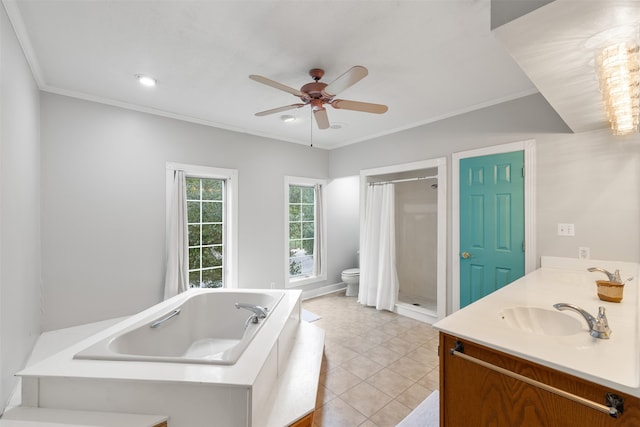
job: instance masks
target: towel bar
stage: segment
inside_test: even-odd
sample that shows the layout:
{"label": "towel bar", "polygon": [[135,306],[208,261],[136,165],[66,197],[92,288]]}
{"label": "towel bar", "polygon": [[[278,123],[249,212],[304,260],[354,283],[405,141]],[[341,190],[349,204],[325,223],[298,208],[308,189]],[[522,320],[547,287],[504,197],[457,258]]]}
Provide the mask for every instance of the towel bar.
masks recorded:
{"label": "towel bar", "polygon": [[449,350],[450,354],[461,358],[489,369],[508,376],[515,379],[565,398],[609,415],[614,418],[618,418],[623,413],[623,399],[615,394],[609,393],[606,394],[606,399],[612,406],[603,405],[582,397],[532,379],[468,355],[464,353],[464,346],[458,341],[455,348]]}

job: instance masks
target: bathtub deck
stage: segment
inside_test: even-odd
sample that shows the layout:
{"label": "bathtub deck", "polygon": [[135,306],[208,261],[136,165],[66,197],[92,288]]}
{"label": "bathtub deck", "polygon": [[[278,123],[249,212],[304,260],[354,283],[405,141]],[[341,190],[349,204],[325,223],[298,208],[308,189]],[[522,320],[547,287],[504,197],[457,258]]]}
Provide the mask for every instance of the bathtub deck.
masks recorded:
{"label": "bathtub deck", "polygon": [[272,405],[272,411],[268,416],[266,426],[287,426],[311,413],[315,408],[321,366],[324,346],[324,330],[309,323],[302,321],[295,339],[286,371],[279,376],[271,397],[273,402],[286,402],[286,404]]}
{"label": "bathtub deck", "polygon": [[[156,362],[135,362],[84,360],[73,359],[73,355],[84,348],[129,327],[135,327],[150,316],[146,311],[130,317],[50,356],[37,361],[18,373],[22,381],[22,405],[73,410],[90,410],[108,412],[163,414],[170,415],[171,426],[182,427],[207,424],[213,415],[222,425],[287,426],[314,411],[324,340],[324,331],[300,320],[300,291],[288,291],[263,325],[260,334],[256,335],[236,364],[231,366]],[[177,300],[154,306],[152,315],[172,309]],[[185,396],[176,402],[175,395]]]}
{"label": "bathtub deck", "polygon": [[[171,299],[163,302],[147,310],[127,318],[121,322],[62,350],[43,360],[38,360],[17,374],[22,377],[23,387],[31,378],[71,376],[78,378],[130,381],[143,381],[163,383],[181,383],[223,385],[241,387],[248,387],[252,386],[267,356],[263,351],[247,351],[237,363],[229,367],[220,365],[206,365],[153,362],[132,362],[89,360],[76,360],[72,357],[77,353],[98,342],[149,317],[150,313],[160,312],[175,305],[179,305],[180,299],[176,300]],[[272,347],[276,332],[286,320],[278,318],[262,326],[264,333],[255,337],[250,346],[259,349],[267,349]],[[295,294],[286,294],[281,302],[286,306],[295,303],[299,297]]]}

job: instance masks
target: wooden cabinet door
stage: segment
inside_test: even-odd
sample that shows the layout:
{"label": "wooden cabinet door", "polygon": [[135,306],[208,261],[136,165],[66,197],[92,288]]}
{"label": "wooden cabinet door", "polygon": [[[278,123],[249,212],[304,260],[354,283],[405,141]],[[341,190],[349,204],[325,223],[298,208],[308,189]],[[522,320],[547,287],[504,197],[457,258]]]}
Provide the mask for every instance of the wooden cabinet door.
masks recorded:
{"label": "wooden cabinet door", "polygon": [[[440,340],[440,427],[476,426],[485,427],[640,427],[640,399],[534,363],[441,333]],[[617,419],[576,402],[451,354],[449,350],[456,347],[456,341],[462,341],[465,354],[597,403],[606,404],[606,393],[613,392],[624,399],[624,411]]]}

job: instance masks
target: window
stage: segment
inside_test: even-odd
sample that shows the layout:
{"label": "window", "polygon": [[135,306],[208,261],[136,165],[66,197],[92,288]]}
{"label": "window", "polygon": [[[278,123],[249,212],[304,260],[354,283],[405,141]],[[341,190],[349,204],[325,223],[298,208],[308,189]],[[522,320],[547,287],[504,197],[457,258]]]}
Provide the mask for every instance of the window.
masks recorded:
{"label": "window", "polygon": [[[237,287],[237,170],[180,164],[167,163],[167,213],[168,247],[176,247],[177,251],[184,253],[182,264],[177,270],[182,272],[184,279],[189,287],[213,288],[218,287]],[[176,171],[182,171],[184,176],[183,196],[179,197],[183,201],[186,212],[176,221],[182,225],[176,229],[184,230],[182,239],[171,232],[171,194],[174,194],[175,178]]]}
{"label": "window", "polygon": [[315,207],[315,187],[291,185],[289,187],[289,278],[309,277],[314,275],[315,217],[314,218]]}
{"label": "window", "polygon": [[286,219],[286,276],[288,280],[288,286],[298,286],[326,279],[326,269],[323,265],[324,261],[324,235],[323,218],[324,214],[323,193],[323,181],[310,179],[287,177],[285,181],[286,199],[285,215]]}
{"label": "window", "polygon": [[221,179],[194,177],[186,176],[186,186],[188,229],[188,255],[189,261],[188,274],[190,287],[197,287],[214,288],[224,286],[224,252],[225,246],[224,231],[225,180]]}

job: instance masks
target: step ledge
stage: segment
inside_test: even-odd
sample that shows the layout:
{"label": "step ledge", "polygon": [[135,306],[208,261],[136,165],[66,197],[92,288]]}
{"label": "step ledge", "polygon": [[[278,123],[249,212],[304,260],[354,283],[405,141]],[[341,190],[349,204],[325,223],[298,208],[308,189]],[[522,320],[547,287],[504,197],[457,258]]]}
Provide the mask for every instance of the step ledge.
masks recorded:
{"label": "step ledge", "polygon": [[5,412],[0,420],[0,427],[24,427],[28,426],[39,427],[66,427],[70,426],[77,427],[155,427],[163,424],[168,420],[168,416],[102,412],[67,410],[42,408],[24,407],[16,407]]}

